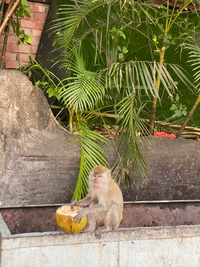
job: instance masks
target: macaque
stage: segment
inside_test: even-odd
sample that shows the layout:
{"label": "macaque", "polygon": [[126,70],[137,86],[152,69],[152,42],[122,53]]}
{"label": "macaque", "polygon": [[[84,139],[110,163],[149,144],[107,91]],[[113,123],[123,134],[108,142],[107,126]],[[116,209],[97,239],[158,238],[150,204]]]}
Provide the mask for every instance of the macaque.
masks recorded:
{"label": "macaque", "polygon": [[89,188],[87,196],[83,199],[79,201],[72,202],[71,207],[72,209],[75,205],[79,205],[86,208],[84,208],[78,212],[74,219],[76,221],[80,221],[83,216],[87,215],[88,219],[87,225],[84,231],[104,230],[112,230],[118,228],[123,216],[123,198],[122,193],[119,187],[115,181],[111,177],[111,171],[107,168],[103,166],[95,166],[89,175]]}

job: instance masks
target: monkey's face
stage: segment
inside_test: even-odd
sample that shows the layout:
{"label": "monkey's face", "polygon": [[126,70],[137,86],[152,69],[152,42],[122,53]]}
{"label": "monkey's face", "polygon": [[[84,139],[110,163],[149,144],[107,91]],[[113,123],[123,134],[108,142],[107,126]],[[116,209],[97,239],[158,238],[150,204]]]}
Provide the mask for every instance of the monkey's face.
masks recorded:
{"label": "monkey's face", "polygon": [[101,174],[94,173],[93,176],[93,188],[96,190],[98,190],[102,188],[102,184],[104,184],[104,176],[105,175]]}
{"label": "monkey's face", "polygon": [[105,190],[106,187],[107,189],[107,185],[110,178],[110,172],[109,170],[105,172],[104,170],[104,172],[100,172],[96,170],[92,170],[91,174],[90,172],[89,181],[89,185],[90,189],[92,189],[96,191]]}

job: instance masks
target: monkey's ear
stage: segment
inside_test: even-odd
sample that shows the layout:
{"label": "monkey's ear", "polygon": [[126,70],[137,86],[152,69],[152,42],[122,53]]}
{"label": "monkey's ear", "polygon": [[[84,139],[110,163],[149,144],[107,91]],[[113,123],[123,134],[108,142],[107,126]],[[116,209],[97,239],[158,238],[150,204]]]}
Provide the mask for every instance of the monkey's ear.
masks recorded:
{"label": "monkey's ear", "polygon": [[111,171],[110,168],[107,172],[109,179],[111,176]]}

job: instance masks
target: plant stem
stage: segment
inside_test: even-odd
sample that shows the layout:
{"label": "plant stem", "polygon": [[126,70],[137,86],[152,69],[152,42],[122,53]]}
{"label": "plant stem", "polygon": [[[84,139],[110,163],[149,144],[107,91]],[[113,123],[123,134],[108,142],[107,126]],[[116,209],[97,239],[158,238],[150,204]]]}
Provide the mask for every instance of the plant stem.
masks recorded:
{"label": "plant stem", "polygon": [[1,55],[0,68],[0,69],[4,69],[5,58],[6,50],[7,41],[8,39],[9,27],[7,26],[4,32],[4,39],[2,51]]}
{"label": "plant stem", "polygon": [[192,116],[196,108],[200,102],[200,94],[199,92],[197,99],[196,98],[195,102],[190,111],[186,117],[182,125],[181,126],[181,127],[176,135],[177,138],[180,137],[185,127]]}
{"label": "plant stem", "polygon": [[72,132],[73,132],[73,117],[74,111],[72,107],[70,107],[68,108],[69,114],[69,131]]}
{"label": "plant stem", "polygon": [[[153,101],[151,114],[149,130],[152,135],[154,134],[154,126],[156,115],[157,99],[158,101],[159,93],[160,85],[161,81],[160,74],[158,73],[156,81],[157,94],[154,96]],[[163,44],[162,48],[160,52],[160,59],[159,63],[160,69],[161,71],[164,63],[165,49],[166,51],[165,44],[165,37],[163,40]]]}
{"label": "plant stem", "polygon": [[[192,1],[193,0],[189,0],[184,4],[182,6],[179,10],[175,16],[175,18],[173,18],[175,12],[177,0],[175,0],[175,2],[173,6],[172,14],[170,18],[168,17],[169,13],[169,10],[170,0],[167,0],[167,13],[165,29],[165,35],[169,35],[168,34],[171,28],[179,16],[182,12]],[[154,134],[154,125],[156,116],[156,112],[157,102],[159,96],[159,92],[161,80],[160,75],[162,75],[158,73],[156,83],[157,91],[157,95],[154,96],[152,107],[150,122],[149,129],[150,134]],[[160,52],[160,58],[159,63],[160,69],[161,71],[164,63],[164,59],[166,48],[166,37],[163,38],[163,43],[162,48]]]}

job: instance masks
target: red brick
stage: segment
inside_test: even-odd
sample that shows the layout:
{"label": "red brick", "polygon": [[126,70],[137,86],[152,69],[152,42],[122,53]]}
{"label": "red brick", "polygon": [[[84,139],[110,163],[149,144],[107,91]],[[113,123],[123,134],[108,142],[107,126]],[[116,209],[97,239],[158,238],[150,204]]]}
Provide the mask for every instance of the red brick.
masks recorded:
{"label": "red brick", "polygon": [[39,12],[39,4],[37,3],[33,4],[35,3],[29,3],[29,8],[32,14],[33,13]]}
{"label": "red brick", "polygon": [[20,65],[26,62],[26,63],[29,62],[30,62],[30,58],[29,54],[24,54],[22,53],[19,55]]}
{"label": "red brick", "polygon": [[[10,28],[9,33],[8,42],[6,48],[5,63],[6,61],[5,68],[15,68],[25,63],[29,63],[30,61],[30,56],[34,58],[37,52],[39,43],[43,28],[46,18],[47,12],[48,14],[49,5],[45,4],[35,3],[30,3],[29,1],[28,5],[29,4],[31,12],[31,16],[30,18],[26,17],[25,18],[21,20],[21,25],[22,29],[24,29],[26,34],[30,35],[32,38],[32,42],[33,42],[31,46],[26,44],[17,46],[17,38],[13,32],[12,28]],[[0,39],[0,50],[2,50],[2,44],[4,40],[3,36],[1,34]]]}
{"label": "red brick", "polygon": [[4,41],[4,35],[0,35],[0,43],[3,43]]}
{"label": "red brick", "polygon": [[32,37],[32,45],[34,46],[38,46],[38,45],[40,41],[40,37]]}
{"label": "red brick", "polygon": [[47,13],[49,8],[49,5],[46,4],[32,3],[33,4],[29,7],[32,13]]}
{"label": "red brick", "polygon": [[30,53],[31,49],[31,46],[27,44],[22,44],[18,46],[18,49],[19,53]]}
{"label": "red brick", "polygon": [[42,32],[42,30],[36,29],[32,29],[32,36],[35,37],[39,37],[40,39]]}
{"label": "red brick", "polygon": [[24,28],[25,34],[32,36],[33,33],[33,29],[30,29],[26,28],[25,30]]}
{"label": "red brick", "polygon": [[9,34],[15,34],[12,27],[10,25],[9,30]]}
{"label": "red brick", "polygon": [[18,40],[17,42],[17,37],[14,35],[9,35],[8,37],[7,44],[17,44]]}
{"label": "red brick", "polygon": [[31,48],[32,54],[36,55],[37,54],[38,46],[39,45],[35,46],[32,46],[32,50]]}
{"label": "red brick", "polygon": [[42,21],[45,22],[46,20],[46,18],[47,14],[43,13],[34,13],[33,16],[34,19],[38,21]]}
{"label": "red brick", "polygon": [[17,59],[17,54],[15,53],[6,52],[5,59],[7,61],[16,61]]}
{"label": "red brick", "polygon": [[29,17],[23,17],[23,20],[30,20],[34,19],[34,14],[32,12]]}
{"label": "red brick", "polygon": [[40,29],[42,30],[44,26],[44,22],[37,21],[35,20],[21,20],[21,27],[23,28],[36,29]]}
{"label": "red brick", "polygon": [[7,44],[6,49],[7,52],[18,52],[18,45],[16,44]]}
{"label": "red brick", "polygon": [[19,63],[18,61],[7,61],[5,65],[5,68],[18,68],[20,64]]}

